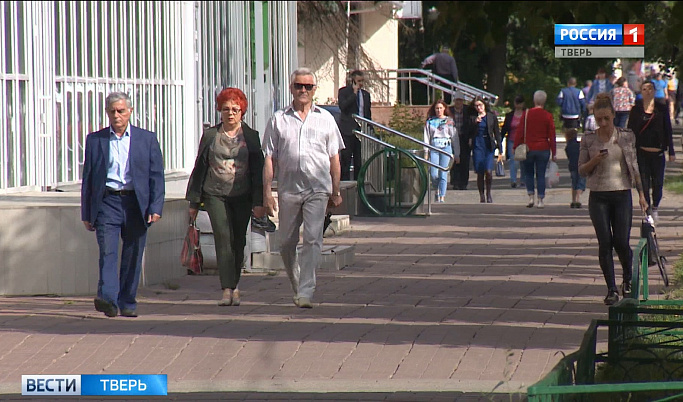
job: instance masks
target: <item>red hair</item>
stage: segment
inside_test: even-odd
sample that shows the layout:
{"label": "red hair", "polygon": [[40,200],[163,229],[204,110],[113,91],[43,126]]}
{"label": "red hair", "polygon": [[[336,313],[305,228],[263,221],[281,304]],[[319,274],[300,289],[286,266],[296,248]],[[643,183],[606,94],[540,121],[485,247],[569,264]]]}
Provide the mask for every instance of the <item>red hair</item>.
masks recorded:
{"label": "red hair", "polygon": [[248,102],[245,95],[241,90],[237,88],[230,87],[221,91],[218,95],[216,99],[216,110],[221,111],[222,108],[225,102],[230,101],[237,103],[240,107],[242,115],[244,115],[246,111],[248,106]]}

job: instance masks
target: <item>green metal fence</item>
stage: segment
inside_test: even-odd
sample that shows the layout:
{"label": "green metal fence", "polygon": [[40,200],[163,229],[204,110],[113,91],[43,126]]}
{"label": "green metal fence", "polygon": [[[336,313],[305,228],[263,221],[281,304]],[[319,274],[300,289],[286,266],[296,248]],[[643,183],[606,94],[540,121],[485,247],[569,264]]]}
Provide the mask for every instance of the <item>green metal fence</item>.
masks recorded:
{"label": "green metal fence", "polygon": [[[664,401],[683,400],[683,300],[649,300],[648,273],[648,248],[647,239],[641,239],[634,253],[634,273],[631,298],[626,298],[609,308],[609,320],[593,320],[585,334],[579,350],[566,356],[542,379],[527,389],[528,402],[567,401]],[[608,332],[608,349],[606,353],[596,353],[596,347],[599,330],[606,328]]]}

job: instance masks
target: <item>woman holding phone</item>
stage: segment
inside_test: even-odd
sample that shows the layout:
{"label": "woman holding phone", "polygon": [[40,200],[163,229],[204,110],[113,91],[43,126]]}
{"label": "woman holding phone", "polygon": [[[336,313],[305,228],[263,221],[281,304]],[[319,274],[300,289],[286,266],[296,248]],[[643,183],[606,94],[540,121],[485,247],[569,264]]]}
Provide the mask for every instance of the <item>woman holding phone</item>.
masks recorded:
{"label": "woman holding phone", "polygon": [[621,286],[622,296],[631,293],[632,260],[632,250],[629,243],[632,220],[632,188],[635,187],[639,194],[639,204],[644,213],[647,208],[647,202],[644,195],[636,156],[635,137],[630,129],[619,128],[614,126],[615,111],[608,93],[597,94],[593,112],[599,129],[586,132],[580,144],[579,165],[579,174],[587,178],[587,186],[590,190],[589,201],[589,214],[595,230],[599,248],[599,263],[609,291],[603,302],[610,306],[619,300],[619,293],[615,280],[613,248],[617,254],[622,267],[623,279]]}

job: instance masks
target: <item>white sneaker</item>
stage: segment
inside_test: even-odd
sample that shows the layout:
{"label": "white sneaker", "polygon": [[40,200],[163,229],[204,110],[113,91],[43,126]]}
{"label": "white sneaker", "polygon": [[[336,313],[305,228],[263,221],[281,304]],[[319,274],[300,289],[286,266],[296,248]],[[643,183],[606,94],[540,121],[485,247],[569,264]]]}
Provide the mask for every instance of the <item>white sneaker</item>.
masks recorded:
{"label": "white sneaker", "polygon": [[528,208],[532,208],[534,205],[535,204],[535,200],[534,195],[529,195],[529,201],[527,205]]}
{"label": "white sneaker", "polygon": [[653,208],[652,210],[652,214],[651,215],[655,223],[659,221],[658,211],[657,210]]}
{"label": "white sneaker", "polygon": [[544,203],[542,198],[539,198],[537,206],[537,208],[541,209],[544,208]]}

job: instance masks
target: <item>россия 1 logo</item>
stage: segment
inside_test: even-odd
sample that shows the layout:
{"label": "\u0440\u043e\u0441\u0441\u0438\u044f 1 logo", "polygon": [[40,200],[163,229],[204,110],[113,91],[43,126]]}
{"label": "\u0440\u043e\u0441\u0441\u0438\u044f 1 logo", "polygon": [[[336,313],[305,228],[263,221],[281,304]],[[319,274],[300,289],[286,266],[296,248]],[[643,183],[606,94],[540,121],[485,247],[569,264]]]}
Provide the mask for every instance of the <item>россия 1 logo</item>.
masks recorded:
{"label": "\u0440\u043e\u0441\u0441\u0438\u044f 1 logo", "polygon": [[555,46],[562,45],[566,46],[577,45],[600,46],[610,46],[633,45],[640,46],[644,45],[644,24],[554,24]]}
{"label": "\u0440\u043e\u0441\u0441\u0438\u044f 1 logo", "polygon": [[554,24],[555,54],[557,58],[644,58],[644,24]]}

